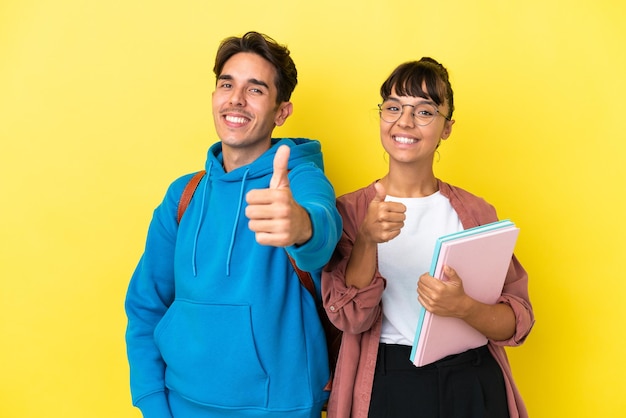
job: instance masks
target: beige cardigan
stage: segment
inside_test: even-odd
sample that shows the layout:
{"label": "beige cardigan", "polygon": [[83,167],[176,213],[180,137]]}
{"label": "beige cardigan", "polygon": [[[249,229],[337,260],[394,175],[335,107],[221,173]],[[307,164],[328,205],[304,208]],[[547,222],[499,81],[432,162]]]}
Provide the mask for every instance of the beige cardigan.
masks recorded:
{"label": "beige cardigan", "polygon": [[[322,275],[322,291],[324,306],[331,321],[344,332],[328,406],[328,418],[367,418],[372,388],[382,321],[380,302],[386,281],[377,270],[370,285],[361,289],[345,286],[345,269],[358,229],[366,214],[369,203],[376,194],[373,183],[364,188],[340,197],[336,202],[343,219],[343,235],[331,260]],[[528,294],[528,276],[514,255],[508,271],[503,291],[498,302],[509,304],[513,309],[516,319],[516,331],[511,339],[504,341],[489,341],[488,347],[503,371],[506,387],[510,418],[524,418],[528,416],[524,403],[514,382],[504,346],[517,346],[524,342],[534,323],[534,317]],[[484,200],[461,189],[439,181],[439,190],[450,202],[465,229],[496,221],[497,217],[495,209]]]}

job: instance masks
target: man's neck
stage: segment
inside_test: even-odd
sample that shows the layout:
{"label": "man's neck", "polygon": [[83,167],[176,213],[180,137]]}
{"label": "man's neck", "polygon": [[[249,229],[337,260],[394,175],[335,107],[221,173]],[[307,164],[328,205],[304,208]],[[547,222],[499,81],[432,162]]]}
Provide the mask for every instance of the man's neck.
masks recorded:
{"label": "man's neck", "polygon": [[261,147],[256,147],[255,149],[251,149],[248,147],[244,147],[240,148],[227,146],[222,146],[222,165],[225,171],[228,172],[232,171],[238,168],[252,163],[270,148],[271,144],[267,144],[267,146]]}

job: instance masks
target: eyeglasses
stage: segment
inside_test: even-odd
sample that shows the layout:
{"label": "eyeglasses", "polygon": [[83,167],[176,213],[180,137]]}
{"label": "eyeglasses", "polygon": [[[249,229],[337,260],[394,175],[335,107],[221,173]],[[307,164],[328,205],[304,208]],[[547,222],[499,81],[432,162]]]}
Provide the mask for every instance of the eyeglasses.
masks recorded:
{"label": "eyeglasses", "polygon": [[440,115],[447,120],[451,120],[450,118],[440,112],[438,108],[434,105],[429,103],[420,103],[415,105],[407,104],[402,104],[397,101],[389,100],[378,105],[381,119],[389,123],[393,123],[399,120],[403,113],[403,107],[412,107],[413,109],[412,115],[415,121],[418,126],[427,126],[434,120],[437,115]]}

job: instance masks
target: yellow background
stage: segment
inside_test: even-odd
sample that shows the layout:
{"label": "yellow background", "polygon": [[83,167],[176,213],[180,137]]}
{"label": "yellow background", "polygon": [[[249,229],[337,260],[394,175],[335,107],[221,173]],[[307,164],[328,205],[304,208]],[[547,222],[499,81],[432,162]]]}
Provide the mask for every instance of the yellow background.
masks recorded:
{"label": "yellow background", "polygon": [[537,323],[525,346],[508,350],[516,378],[532,417],[625,417],[626,283],[621,263],[625,258],[625,215],[626,144],[624,130],[626,7],[620,0],[575,1],[529,0],[523,2],[479,1],[264,1],[236,2],[125,0],[1,0],[0,11],[0,417],[140,417],[130,402],[124,341],[125,319],[123,303],[128,280],[142,251],[147,225],[169,182],[181,174],[202,168],[207,147],[215,141],[209,99],[214,82],[211,66],[220,39],[250,30],[263,31],[290,47],[301,77],[293,97],[295,113],[276,135],[313,137],[322,140],[328,173],[339,194],[361,187],[384,174],[386,165],[378,137],[377,105],[379,85],[398,63],[431,55],[449,67],[457,105],[453,135],[441,148],[436,175],[486,198],[498,208],[500,217],[513,219],[522,229],[516,252],[528,270]]}

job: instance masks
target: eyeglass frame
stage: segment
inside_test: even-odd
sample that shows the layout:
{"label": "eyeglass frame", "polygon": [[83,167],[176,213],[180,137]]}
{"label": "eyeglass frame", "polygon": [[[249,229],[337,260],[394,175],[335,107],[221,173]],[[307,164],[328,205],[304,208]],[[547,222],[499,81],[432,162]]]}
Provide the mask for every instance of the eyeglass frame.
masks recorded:
{"label": "eyeglass frame", "polygon": [[[431,102],[427,102],[421,103],[415,105],[409,104],[403,104],[398,101],[388,99],[377,105],[379,110],[379,117],[384,121],[388,123],[395,123],[401,118],[404,113],[403,109],[407,106],[414,108],[421,104],[425,104],[432,105],[434,108],[436,113],[427,123],[423,124],[419,123],[419,120],[413,111],[411,114],[414,120],[418,126],[426,126],[430,125],[435,118],[436,115],[439,115],[443,117],[448,121],[452,121],[449,117],[440,112],[439,108]],[[397,102],[398,106],[402,109],[397,119],[393,121],[388,121],[383,118],[382,115],[383,110],[382,107],[387,101]]]}

